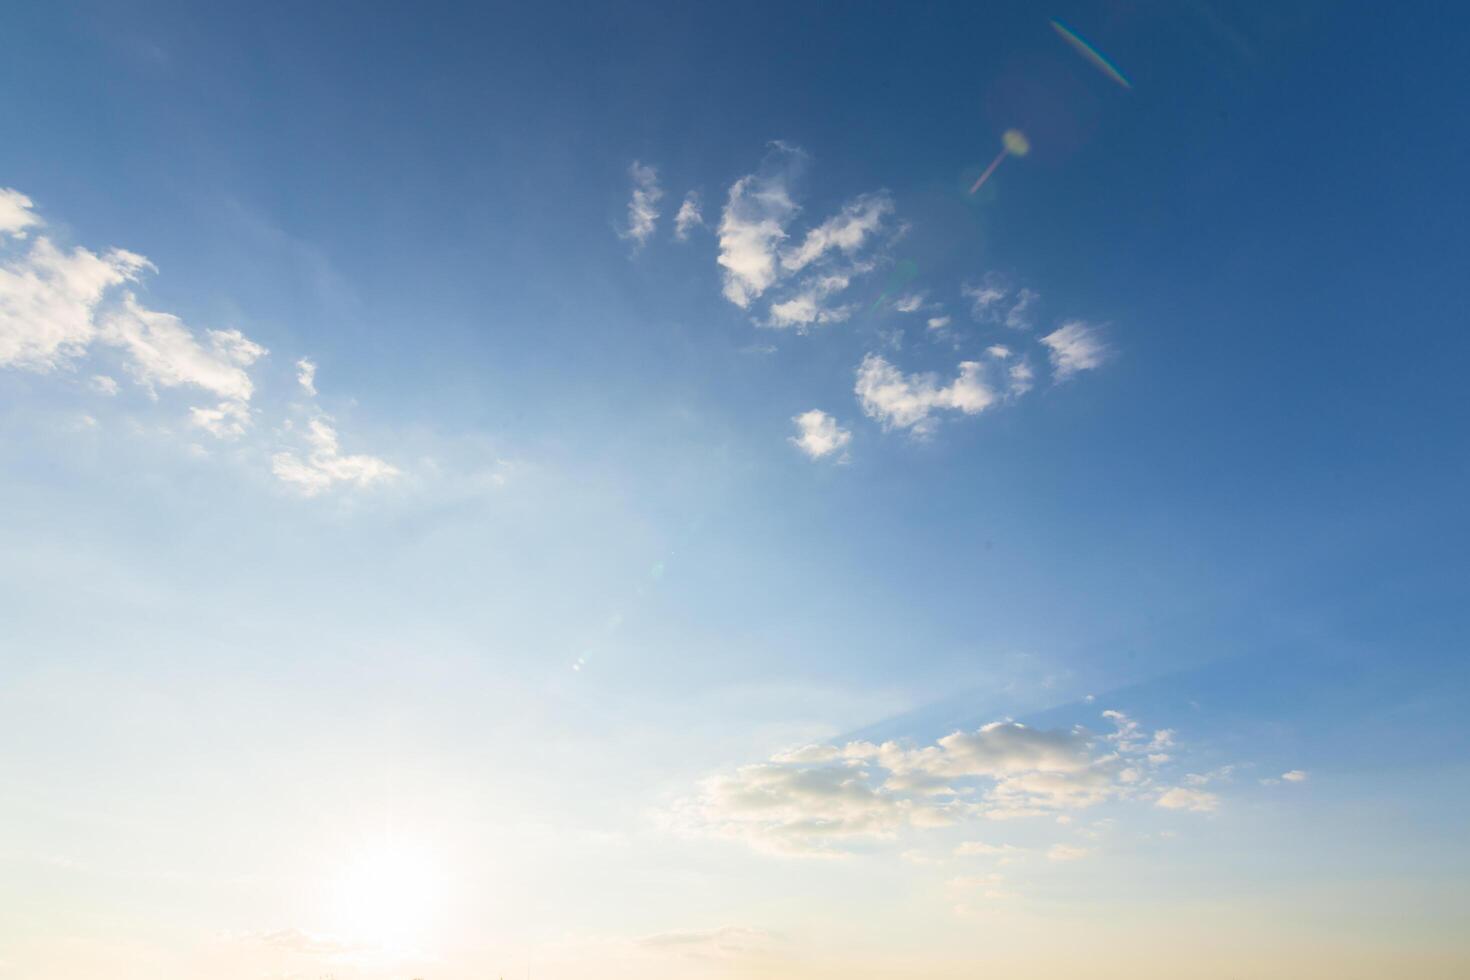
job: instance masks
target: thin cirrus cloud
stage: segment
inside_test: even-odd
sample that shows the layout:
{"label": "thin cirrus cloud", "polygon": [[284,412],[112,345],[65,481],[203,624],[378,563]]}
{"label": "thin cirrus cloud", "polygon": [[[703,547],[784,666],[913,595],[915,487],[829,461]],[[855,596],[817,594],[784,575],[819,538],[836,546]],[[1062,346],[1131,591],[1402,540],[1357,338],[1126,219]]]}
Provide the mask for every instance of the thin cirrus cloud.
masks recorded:
{"label": "thin cirrus cloud", "polygon": [[1055,379],[1059,382],[1067,380],[1082,371],[1095,369],[1103,364],[1110,352],[1100,339],[1097,328],[1083,321],[1074,320],[1065,323],[1056,330],[1041,338],[1041,343],[1049,349],[1049,357]]}
{"label": "thin cirrus cloud", "polygon": [[628,207],[628,224],[620,233],[621,237],[633,241],[635,252],[653,235],[659,215],[658,204],[664,194],[658,182],[658,174],[654,167],[635,161],[629,167],[629,175],[634,183]]}
{"label": "thin cirrus cloud", "polygon": [[675,238],[679,241],[687,241],[694,229],[705,226],[699,194],[695,191],[689,191],[683,200],[675,216]]}
{"label": "thin cirrus cloud", "polygon": [[[1012,721],[997,721],[972,731],[957,731],[919,748],[898,741],[805,745],[703,780],[695,793],[674,803],[667,815],[669,827],[680,832],[739,841],[757,851],[785,856],[838,857],[949,827],[984,826],[987,822],[1061,816],[1112,801],[1154,803],[1165,808],[1201,810],[1214,808],[1198,790],[1169,785],[1151,748],[1173,740],[1167,729],[1145,738],[1121,734],[1135,723],[1121,712],[1111,712],[1114,732],[1101,736],[1079,729],[1040,730]],[[971,839],[958,847],[959,854],[1020,857],[1020,849]]]}
{"label": "thin cirrus cloud", "polygon": [[[192,428],[224,440],[238,440],[255,428],[255,383],[250,373],[270,352],[237,329],[196,329],[176,315],[147,307],[135,292],[145,275],[158,269],[141,255],[118,247],[99,253],[81,246],[65,249],[41,232],[46,226],[29,197],[12,189],[0,189],[0,367],[64,377],[85,362],[114,357],[121,371],[155,401],[161,389],[175,389],[191,394],[186,416]],[[337,483],[370,484],[398,474],[397,468],[375,457],[343,454],[331,423],[319,414],[307,428],[305,453],[278,452],[271,463],[277,477],[311,496]],[[117,396],[121,389],[112,374],[91,374],[87,386],[98,395]],[[314,396],[315,364],[305,357],[297,363],[299,385]]]}

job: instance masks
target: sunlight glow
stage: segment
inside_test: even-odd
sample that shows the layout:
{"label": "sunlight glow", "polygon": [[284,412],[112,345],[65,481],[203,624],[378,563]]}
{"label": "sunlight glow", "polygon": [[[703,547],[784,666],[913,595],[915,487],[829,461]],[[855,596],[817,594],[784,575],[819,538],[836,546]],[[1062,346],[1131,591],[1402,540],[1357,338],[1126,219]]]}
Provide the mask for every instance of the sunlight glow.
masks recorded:
{"label": "sunlight glow", "polygon": [[389,839],[363,848],[350,861],[333,883],[327,911],[335,933],[350,941],[373,946],[394,954],[423,952],[442,911],[446,892],[446,875],[433,852],[411,841]]}

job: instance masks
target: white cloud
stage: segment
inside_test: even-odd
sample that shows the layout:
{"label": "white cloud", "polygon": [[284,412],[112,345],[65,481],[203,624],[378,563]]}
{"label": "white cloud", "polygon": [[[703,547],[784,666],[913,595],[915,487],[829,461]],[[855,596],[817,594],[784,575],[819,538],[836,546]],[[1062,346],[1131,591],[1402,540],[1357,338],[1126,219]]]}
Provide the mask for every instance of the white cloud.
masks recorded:
{"label": "white cloud", "polygon": [[885,217],[893,212],[893,202],[885,191],[861,195],[845,205],[838,214],[810,230],[799,247],[781,252],[781,265],[788,271],[798,271],[815,262],[831,251],[838,250],[850,257],[862,249],[867,240],[879,230]]}
{"label": "white cloud", "polygon": [[279,479],[294,486],[306,496],[315,496],[339,482],[366,486],[396,477],[400,471],[382,459],[368,455],[344,455],[340,449],[337,432],[327,417],[318,415],[308,423],[306,441],[309,448],[303,456],[286,450],[272,455],[272,470]]}
{"label": "white cloud", "polygon": [[141,256],[117,248],[100,256],[82,247],[66,253],[56,248],[47,237],[38,237],[23,254],[0,260],[0,365],[47,373],[83,355],[99,334],[94,316],[107,291],[123,283],[136,280],[152,266]]}
{"label": "white cloud", "polygon": [[705,223],[703,218],[700,199],[697,191],[689,191],[683,200],[675,218],[675,238],[680,241],[686,241],[695,227],[704,227]]}
{"label": "white cloud", "polygon": [[29,197],[13,189],[0,188],[0,235],[9,235],[24,238],[27,228],[39,225],[41,220],[33,211],[33,203]]}
{"label": "white cloud", "polygon": [[265,349],[244,337],[238,330],[207,330],[208,345],[201,344],[195,334],[176,315],[145,309],[131,292],[125,292],[119,305],[101,316],[98,325],[98,338],[125,351],[130,355],[129,369],[139,383],[150,388],[155,385],[166,387],[192,386],[211,392],[229,401],[247,402],[253,394],[253,385],[245,369],[266,353]]}
{"label": "white cloud", "polygon": [[[1210,809],[1214,795],[1182,787],[1159,794],[1153,787],[1152,770],[1130,750],[1120,749],[1120,735],[1098,737],[1081,730],[1041,730],[1011,721],[996,721],[973,731],[956,731],[920,748],[897,742],[806,745],[704,780],[696,797],[679,801],[672,810],[672,825],[688,832],[742,840],[756,849],[793,856],[846,854],[857,842],[885,840],[966,821],[1019,819],[1085,809],[1110,800],[1152,801],[1169,808]],[[1021,849],[972,841],[958,845],[955,854],[1017,859]]]}
{"label": "white cloud", "polygon": [[1302,770],[1291,770],[1282,774],[1280,778],[1284,781],[1294,783],[1299,783],[1307,781],[1309,777],[1308,773]]}
{"label": "white cloud", "polygon": [[1202,790],[1184,787],[1175,787],[1165,791],[1155,800],[1158,806],[1168,809],[1180,809],[1201,812],[1215,811],[1219,804],[1219,798],[1216,794]]}
{"label": "white cloud", "polygon": [[303,357],[296,362],[298,383],[307,395],[314,396],[318,393],[315,384],[315,377],[317,370],[317,365],[308,358]]}
{"label": "white cloud", "polygon": [[840,427],[834,418],[821,410],[814,409],[793,417],[799,433],[789,440],[812,459],[818,459],[841,451],[850,443],[852,436],[851,432]]}
{"label": "white cloud", "polygon": [[790,184],[806,156],[801,150],[777,142],[758,171],[740,178],[731,186],[718,230],[719,248],[718,264],[724,269],[724,296],[737,306],[746,308],[776,282],[780,275],[777,249],[787,236],[786,227],[799,210],[792,197]]}
{"label": "white cloud", "polygon": [[[143,256],[117,248],[100,255],[80,247],[63,252],[45,236],[38,236],[22,251],[0,259],[0,365],[47,373],[74,362],[99,345],[121,350],[126,371],[152,394],[159,388],[197,388],[219,398],[217,408],[193,407],[190,414],[194,422],[220,437],[238,436],[249,423],[253,384],[246,369],[267,352],[236,330],[195,331],[174,315],[145,308],[132,291],[118,288],[155,269]],[[5,208],[23,210],[19,218],[7,211],[3,219],[7,228],[40,226],[24,196],[7,191]],[[95,390],[112,395],[117,389],[115,378],[96,374],[90,383]]]}
{"label": "white cloud", "polygon": [[855,390],[864,412],[887,428],[907,429],[919,436],[930,435],[938,423],[933,414],[941,410],[955,410],[968,415],[978,414],[996,402],[998,397],[995,391],[982,380],[983,365],[974,361],[960,362],[957,378],[946,385],[941,385],[934,373],[906,375],[880,355],[867,354],[858,369]]}
{"label": "white cloud", "polygon": [[657,206],[664,193],[658,184],[656,168],[634,161],[628,170],[633,182],[633,188],[628,208],[628,227],[619,235],[633,241],[635,250],[643,245],[653,233],[660,213]]}
{"label": "white cloud", "polygon": [[1051,333],[1041,338],[1041,342],[1050,349],[1050,360],[1056,381],[1065,381],[1080,371],[1095,369],[1106,360],[1108,351],[1098,338],[1096,328],[1082,321],[1069,321]]}
{"label": "white cloud", "polygon": [[924,308],[925,297],[923,293],[913,293],[900,296],[894,303],[894,309],[899,312],[906,313],[917,312]]}
{"label": "white cloud", "polygon": [[1047,852],[1047,859],[1054,862],[1065,862],[1078,860],[1086,857],[1093,853],[1089,849],[1063,843],[1059,843],[1052,846]]}
{"label": "white cloud", "polygon": [[828,296],[845,289],[851,283],[848,275],[830,274],[808,278],[789,299],[771,305],[768,326],[781,328],[794,327],[802,331],[814,324],[818,325],[846,321],[856,309],[853,305],[827,307],[824,302]]}
{"label": "white cloud", "polygon": [[952,321],[950,316],[944,315],[929,318],[926,325],[929,330],[938,331],[942,330],[948,327]]}

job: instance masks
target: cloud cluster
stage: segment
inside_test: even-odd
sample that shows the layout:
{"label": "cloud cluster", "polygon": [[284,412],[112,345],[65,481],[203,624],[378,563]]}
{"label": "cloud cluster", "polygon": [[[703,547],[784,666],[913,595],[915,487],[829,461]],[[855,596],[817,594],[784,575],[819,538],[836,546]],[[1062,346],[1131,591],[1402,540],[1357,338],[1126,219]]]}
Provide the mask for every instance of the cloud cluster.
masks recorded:
{"label": "cloud cluster", "polygon": [[[671,812],[672,824],[683,831],[743,841],[754,849],[782,855],[831,856],[849,853],[858,843],[895,839],[907,832],[983,820],[1004,820],[1060,814],[1089,808],[1110,800],[1145,800],[1170,809],[1212,809],[1199,790],[1161,785],[1152,748],[1173,742],[1166,729],[1141,738],[1135,722],[1120,712],[1108,712],[1114,731],[1101,737],[1082,729],[1042,730],[1012,721],[997,721],[972,731],[957,731],[919,748],[898,741],[804,745],[705,779],[694,796],[678,801]],[[974,840],[960,845],[961,855],[1014,855],[1016,851]],[[1058,851],[1054,861],[1079,856]]]}
{"label": "cloud cluster", "polygon": [[[852,297],[854,283],[891,262],[891,249],[909,227],[897,219],[894,198],[882,189],[856,194],[829,216],[801,230],[798,184],[811,159],[801,148],[778,141],[771,143],[757,168],[732,182],[715,230],[723,297],[750,315],[755,326],[804,332],[850,320],[861,307]],[[1110,354],[1097,326],[1078,319],[1067,320],[1042,337],[1032,333],[1040,319],[1041,293],[993,270],[959,287],[975,324],[1015,331],[1019,339],[985,345],[983,357],[972,355],[938,371],[906,372],[882,354],[869,351],[858,365],[854,390],[863,413],[886,430],[899,430],[922,439],[932,435],[946,415],[973,416],[1020,398],[1037,387],[1036,361],[1049,364],[1053,381],[1062,382],[1102,365]],[[893,297],[874,304],[900,314],[922,316],[926,337],[953,345],[957,352],[970,342],[929,289],[902,288],[914,271],[897,269]],[[797,417],[798,434],[789,441],[813,460],[842,451],[850,436],[825,411],[813,410]],[[631,169],[635,184],[627,236],[641,244],[653,231],[660,191],[654,169],[635,162]],[[675,238],[684,242],[704,221],[697,193],[688,193],[675,218]],[[902,328],[879,333],[890,347],[901,347]]]}
{"label": "cloud cluster", "polygon": [[837,213],[808,230],[798,243],[788,244],[790,226],[801,210],[795,199],[795,184],[808,159],[802,151],[785,143],[774,143],[758,170],[733,182],[718,226],[719,254],[724,296],[741,309],[749,309],[772,289],[779,291],[759,325],[803,330],[848,319],[857,307],[836,300],[857,277],[871,272],[879,263],[872,246],[883,237],[895,206],[886,191],[862,194],[842,206]]}
{"label": "cloud cluster", "polygon": [[[88,358],[106,355],[117,359],[123,372],[151,398],[158,399],[160,389],[178,389],[206,399],[187,408],[190,425],[219,439],[238,440],[254,427],[256,387],[250,372],[269,352],[237,329],[196,329],[174,314],[148,308],[135,291],[144,276],[158,271],[145,257],[118,247],[99,253],[80,246],[65,250],[39,231],[46,227],[27,195],[0,188],[0,366],[50,375],[70,373]],[[284,451],[274,456],[271,468],[280,478],[312,495],[338,482],[369,484],[396,474],[397,470],[375,457],[342,455],[328,419],[314,419],[307,434],[309,450],[303,457]],[[315,364],[305,357],[297,362],[297,381],[306,394],[315,396]],[[116,397],[120,390],[116,377],[95,373],[86,384],[97,394]]]}

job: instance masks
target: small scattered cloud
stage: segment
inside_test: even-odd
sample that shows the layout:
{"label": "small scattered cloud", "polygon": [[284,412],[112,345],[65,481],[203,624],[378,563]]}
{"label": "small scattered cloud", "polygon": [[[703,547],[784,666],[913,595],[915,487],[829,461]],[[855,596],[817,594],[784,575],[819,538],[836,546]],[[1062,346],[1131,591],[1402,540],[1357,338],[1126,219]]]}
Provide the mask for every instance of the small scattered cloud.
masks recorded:
{"label": "small scattered cloud", "polygon": [[311,360],[303,357],[296,362],[298,384],[308,396],[316,396],[315,378],[318,366]]}
{"label": "small scattered cloud", "polygon": [[1064,843],[1058,843],[1049,848],[1046,854],[1048,860],[1054,862],[1066,862],[1078,860],[1087,857],[1092,853],[1090,849]]}
{"label": "small scattered cloud", "polygon": [[302,452],[282,451],[271,456],[272,471],[279,479],[295,488],[305,496],[315,496],[341,483],[364,487],[399,476],[400,470],[378,457],[362,454],[352,455],[342,454],[338,436],[330,418],[320,414],[308,422],[304,439],[307,448]]}
{"label": "small scattered cloud", "polygon": [[978,414],[996,403],[1000,396],[984,379],[984,366],[978,361],[964,361],[959,364],[957,378],[943,385],[935,374],[905,374],[880,355],[869,353],[859,366],[854,389],[864,413],[887,429],[906,429],[920,437],[932,434],[938,423],[934,413],[947,410],[969,415]]}
{"label": "small scattered cloud", "polygon": [[118,394],[119,388],[117,381],[110,376],[98,374],[91,377],[88,384],[95,392],[108,396],[114,396]]}
{"label": "small scattered cloud", "polygon": [[1286,782],[1295,783],[1299,783],[1307,781],[1309,777],[1308,773],[1302,770],[1291,770],[1282,774],[1280,778]]}
{"label": "small scattered cloud", "polygon": [[1059,382],[1065,381],[1082,371],[1096,369],[1107,359],[1108,351],[1099,338],[1097,328],[1079,320],[1073,320],[1065,323],[1055,331],[1041,338],[1041,342],[1049,349],[1049,357],[1055,379]]}
{"label": "small scattered cloud", "polygon": [[[808,744],[703,780],[695,795],[675,802],[668,815],[669,826],[684,832],[740,840],[755,849],[779,855],[837,857],[852,853],[857,846],[898,840],[913,834],[964,823],[1063,815],[1111,801],[1154,801],[1167,808],[1210,809],[1213,795],[1186,788],[1157,792],[1154,768],[1143,756],[1148,739],[1133,739],[1117,724],[1113,733],[1098,736],[1081,729],[1037,729],[1012,721],[996,721],[971,731],[956,731],[922,747],[895,741]],[[957,846],[957,855],[1019,859],[1020,849],[973,840]]]}
{"label": "small scattered cloud", "polygon": [[1158,806],[1166,809],[1208,812],[1217,809],[1220,801],[1215,793],[1188,787],[1174,787],[1163,792],[1155,801]]}
{"label": "small scattered cloud", "polygon": [[1033,326],[1035,309],[1041,297],[1039,293],[1028,288],[1013,288],[1000,273],[990,272],[983,277],[980,283],[963,283],[960,294],[971,302],[971,316],[976,322],[1001,324],[1013,330],[1028,330]]}
{"label": "small scattered cloud", "polygon": [[799,433],[789,441],[812,459],[818,459],[843,452],[851,441],[852,435],[850,431],[839,426],[835,418],[820,410],[814,409],[797,415],[793,419]]}
{"label": "small scattered cloud", "polygon": [[941,331],[950,326],[952,319],[949,315],[943,315],[928,318],[926,322],[927,329],[931,331]]}
{"label": "small scattered cloud", "polygon": [[8,188],[0,188],[0,235],[7,235],[19,238],[25,237],[28,228],[40,225],[40,220],[34,209],[34,204],[30,198],[16,190]]}
{"label": "small scattered cloud", "polygon": [[628,208],[628,225],[619,235],[634,242],[634,251],[641,247],[653,233],[659,216],[658,204],[664,194],[658,183],[658,176],[655,168],[635,161],[630,165],[629,174],[634,184]]}
{"label": "small scattered cloud", "polygon": [[695,228],[705,227],[699,194],[691,190],[685,196],[675,217],[675,238],[679,241],[687,241]]}

